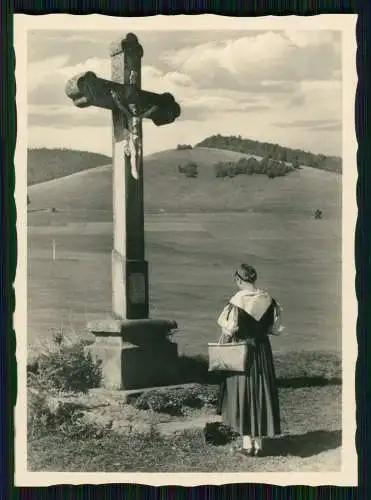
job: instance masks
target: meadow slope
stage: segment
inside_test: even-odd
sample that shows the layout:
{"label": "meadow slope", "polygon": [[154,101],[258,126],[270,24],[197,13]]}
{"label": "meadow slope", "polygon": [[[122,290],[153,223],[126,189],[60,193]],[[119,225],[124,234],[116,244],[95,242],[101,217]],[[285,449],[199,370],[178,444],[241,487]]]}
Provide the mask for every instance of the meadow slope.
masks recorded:
{"label": "meadow slope", "polygon": [[[199,148],[191,150],[162,152],[145,158],[146,250],[150,268],[151,316],[174,318],[180,326],[176,338],[182,350],[193,354],[206,353],[207,341],[216,338],[215,316],[233,289],[232,270],[239,261],[249,261],[258,268],[260,285],[268,288],[284,304],[286,335],[273,341],[275,350],[321,349],[340,352],[341,273],[341,175],[305,167],[284,177],[270,180],[264,175],[242,176],[224,180],[214,178],[212,167],[216,161],[240,157],[238,153]],[[29,187],[31,202],[28,215],[28,311],[28,343],[50,336],[50,330],[59,328],[80,331],[87,321],[111,314],[112,168],[107,165]],[[187,179],[178,172],[177,165],[190,159],[200,165],[199,179]],[[322,208],[325,218],[319,222],[313,219],[313,208]],[[51,261],[51,240],[56,242],[57,260]],[[48,211],[52,207],[58,210],[54,213]]]}
{"label": "meadow slope", "polygon": [[83,151],[64,149],[35,148],[27,150],[27,184],[30,185],[66,176],[81,171],[101,165],[110,161],[110,158],[105,155]]}
{"label": "meadow slope", "polygon": [[[341,176],[333,173],[305,167],[284,177],[269,180],[265,175],[242,175],[229,179],[216,179],[213,167],[218,161],[233,161],[245,155],[231,151],[205,148],[197,148],[192,150],[170,150],[148,156],[144,160],[145,192],[145,206],[147,210],[162,209],[168,212],[192,212],[207,211],[212,212],[251,211],[277,213],[305,214],[309,216],[315,208],[321,208],[327,216],[340,217]],[[30,211],[55,207],[64,210],[83,210],[108,212],[108,220],[112,220],[112,165],[105,165],[29,187],[29,194],[31,201],[29,207]],[[178,172],[177,166],[188,161],[195,161],[199,166],[199,177],[195,179],[187,178]],[[30,214],[30,223],[35,218]]]}

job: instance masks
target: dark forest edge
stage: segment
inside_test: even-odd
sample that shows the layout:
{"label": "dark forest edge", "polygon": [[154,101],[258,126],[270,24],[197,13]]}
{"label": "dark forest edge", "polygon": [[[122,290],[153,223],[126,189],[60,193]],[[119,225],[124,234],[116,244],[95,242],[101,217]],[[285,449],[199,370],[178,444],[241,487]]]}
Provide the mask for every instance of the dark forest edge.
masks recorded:
{"label": "dark forest edge", "polygon": [[274,143],[262,142],[242,138],[240,135],[236,136],[223,136],[218,134],[209,137],[196,144],[195,147],[202,147],[224,149],[241,153],[262,157],[270,155],[272,159],[284,162],[292,162],[298,161],[300,165],[308,166],[332,172],[342,173],[342,161],[339,157],[313,153],[298,149],[292,149]]}

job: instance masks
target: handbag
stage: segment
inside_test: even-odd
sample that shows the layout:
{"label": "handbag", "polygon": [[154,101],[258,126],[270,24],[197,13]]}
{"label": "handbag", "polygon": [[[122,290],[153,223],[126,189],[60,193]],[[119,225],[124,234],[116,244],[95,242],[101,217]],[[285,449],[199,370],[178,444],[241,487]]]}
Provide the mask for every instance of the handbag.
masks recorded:
{"label": "handbag", "polygon": [[246,370],[248,351],[252,346],[252,344],[245,341],[239,341],[226,343],[222,343],[223,334],[218,341],[220,342],[208,343],[209,365],[208,371],[218,371],[241,372],[245,372]]}

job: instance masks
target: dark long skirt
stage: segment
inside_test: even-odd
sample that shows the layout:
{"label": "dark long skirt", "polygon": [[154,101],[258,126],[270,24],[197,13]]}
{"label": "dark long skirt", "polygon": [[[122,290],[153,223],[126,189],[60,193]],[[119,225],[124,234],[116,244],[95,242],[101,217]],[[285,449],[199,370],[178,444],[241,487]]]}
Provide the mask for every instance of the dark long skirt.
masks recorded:
{"label": "dark long skirt", "polygon": [[267,335],[252,347],[248,359],[245,373],[228,375],[221,385],[218,411],[222,416],[224,422],[241,435],[247,435],[255,437],[272,437],[281,433],[279,400],[271,345]]}

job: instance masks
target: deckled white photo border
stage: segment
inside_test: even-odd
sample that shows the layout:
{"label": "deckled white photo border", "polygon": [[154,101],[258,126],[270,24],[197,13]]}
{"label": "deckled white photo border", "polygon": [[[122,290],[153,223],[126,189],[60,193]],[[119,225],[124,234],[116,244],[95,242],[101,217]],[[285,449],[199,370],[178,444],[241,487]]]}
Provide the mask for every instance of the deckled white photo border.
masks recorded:
{"label": "deckled white photo border", "polygon": [[[64,14],[56,14],[35,16],[16,14],[14,18],[14,43],[16,59],[16,71],[17,137],[15,156],[16,179],[15,192],[17,211],[17,227],[18,251],[17,272],[15,281],[16,305],[14,320],[17,342],[18,393],[15,414],[15,486],[45,486],[63,484],[87,484],[132,483],[157,486],[168,485],[195,486],[205,484],[219,485],[229,483],[262,483],[278,485],[324,485],[357,486],[357,456],[355,446],[355,366],[357,355],[356,329],[357,307],[355,288],[354,238],[357,214],[356,193],[357,170],[356,157],[357,149],[354,106],[357,81],[356,62],[356,40],[355,31],[357,16],[344,14],[312,16],[308,17],[290,16],[251,18],[233,18],[211,15],[187,16],[158,16],[142,18],[117,18],[100,15],[83,16]],[[27,336],[27,216],[26,192],[27,187],[27,30],[119,30],[124,34],[138,30],[255,30],[283,30],[288,28],[296,30],[319,30],[324,29],[341,30],[343,38],[343,177],[342,210],[342,352],[343,358],[342,413],[342,472],[302,473],[298,472],[274,473],[110,473],[27,472],[26,385]]]}

